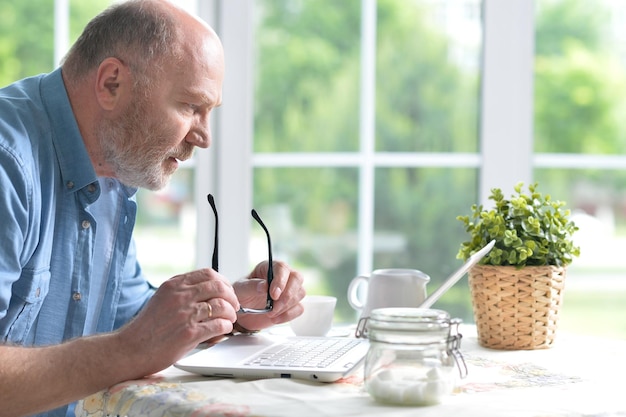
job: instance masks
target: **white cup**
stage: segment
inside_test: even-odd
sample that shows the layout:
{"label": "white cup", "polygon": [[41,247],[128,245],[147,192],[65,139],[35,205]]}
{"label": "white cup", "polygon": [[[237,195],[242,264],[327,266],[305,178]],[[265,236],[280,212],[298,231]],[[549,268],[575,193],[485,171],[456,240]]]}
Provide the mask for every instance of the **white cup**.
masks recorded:
{"label": "white cup", "polygon": [[[349,303],[359,313],[361,318],[369,317],[371,311],[377,308],[396,307],[418,307],[426,298],[426,285],[430,279],[428,275],[421,271],[413,269],[383,269],[373,271],[369,276],[363,275],[355,277],[350,283],[347,294]],[[362,286],[367,291],[360,291]],[[363,298],[363,292],[367,293]]]}
{"label": "white cup", "polygon": [[304,308],[303,313],[298,317],[294,319],[290,322],[290,326],[293,332],[298,336],[325,336],[331,328],[333,323],[334,314],[337,298],[332,296],[314,295],[307,295],[301,302]]}

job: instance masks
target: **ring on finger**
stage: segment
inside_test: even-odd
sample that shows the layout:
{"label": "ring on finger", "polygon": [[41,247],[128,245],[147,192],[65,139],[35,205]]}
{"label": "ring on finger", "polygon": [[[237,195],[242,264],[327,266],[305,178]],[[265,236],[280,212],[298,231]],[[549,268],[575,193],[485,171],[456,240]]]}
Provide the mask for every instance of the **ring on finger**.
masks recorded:
{"label": "ring on finger", "polygon": [[208,301],[206,302],[207,306],[207,310],[208,310],[207,314],[209,319],[212,318],[213,314],[213,312],[212,305]]}

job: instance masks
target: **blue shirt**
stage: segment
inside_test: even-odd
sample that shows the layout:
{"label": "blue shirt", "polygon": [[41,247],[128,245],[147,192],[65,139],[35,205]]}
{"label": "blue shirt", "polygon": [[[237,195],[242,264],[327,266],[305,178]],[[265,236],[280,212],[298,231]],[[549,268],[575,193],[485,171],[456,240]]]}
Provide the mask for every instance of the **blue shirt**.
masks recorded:
{"label": "blue shirt", "polygon": [[[118,183],[103,201],[116,201],[113,205],[102,203],[103,207],[91,207],[101,195],[101,187],[85,147],[70,105],[61,75],[61,69],[53,72],[21,80],[0,90],[0,343],[37,346],[55,344],[71,338],[117,329],[135,316],[153,293],[138,264],[132,234],[136,213],[135,190]],[[43,415],[58,416],[73,415],[72,407],[64,407]],[[96,238],[104,232],[104,238]]]}

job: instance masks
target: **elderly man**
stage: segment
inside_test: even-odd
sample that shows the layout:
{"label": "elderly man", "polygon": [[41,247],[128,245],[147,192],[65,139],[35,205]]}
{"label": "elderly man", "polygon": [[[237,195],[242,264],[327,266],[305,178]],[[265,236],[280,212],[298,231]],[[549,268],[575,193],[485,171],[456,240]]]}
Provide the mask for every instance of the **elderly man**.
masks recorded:
{"label": "elderly man", "polygon": [[302,277],[283,263],[275,263],[270,293],[275,305],[271,312],[259,315],[239,313],[240,303],[251,308],[266,303],[268,262],[259,264],[249,277],[233,284],[211,268],[174,276],[155,291],[148,285],[137,262],[132,234],[136,210],[134,195],[138,186],[155,190],[163,187],[181,162],[190,158],[195,147],[207,148],[210,144],[209,113],[221,104],[224,61],[221,43],[211,27],[169,3],[157,0],[134,0],[112,6],[90,22],[60,68],[51,73],[21,80],[0,90],[0,208],[3,218],[0,228],[0,392],[2,416],[41,414],[52,416],[72,415],[72,402],[118,382],[143,376],[166,368],[201,342],[237,330],[256,330],[290,320],[302,313]]}

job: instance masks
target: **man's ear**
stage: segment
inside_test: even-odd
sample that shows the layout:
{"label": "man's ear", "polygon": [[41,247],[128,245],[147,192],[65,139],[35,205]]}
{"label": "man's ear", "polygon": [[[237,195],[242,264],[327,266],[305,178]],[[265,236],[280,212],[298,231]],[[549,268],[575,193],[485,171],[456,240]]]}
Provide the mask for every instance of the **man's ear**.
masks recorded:
{"label": "man's ear", "polygon": [[117,58],[109,57],[104,60],[99,66],[96,75],[96,80],[95,91],[97,100],[102,109],[108,111],[113,111],[118,106],[124,102],[130,94],[132,83],[130,70],[124,63]]}

